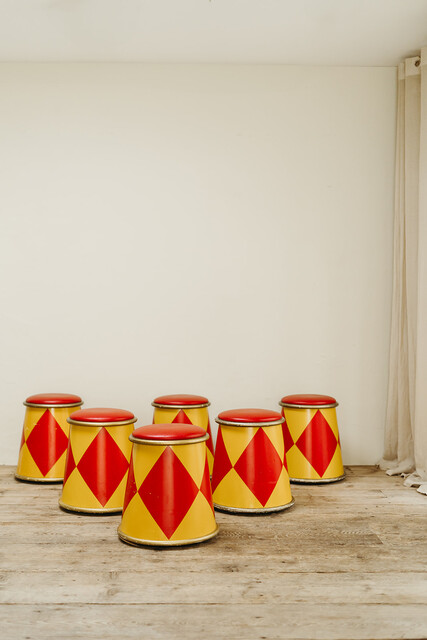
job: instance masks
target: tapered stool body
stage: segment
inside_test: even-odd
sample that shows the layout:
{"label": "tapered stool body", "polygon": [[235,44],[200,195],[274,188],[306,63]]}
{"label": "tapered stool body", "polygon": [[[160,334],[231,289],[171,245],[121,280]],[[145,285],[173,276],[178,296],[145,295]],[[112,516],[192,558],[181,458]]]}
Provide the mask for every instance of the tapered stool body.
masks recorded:
{"label": "tapered stool body", "polygon": [[285,419],[283,430],[287,464],[291,482],[300,483],[328,483],[345,479],[336,414],[337,401],[331,396],[312,394],[297,394],[283,397],[280,403],[282,407],[282,414]]}
{"label": "tapered stool body", "polygon": [[137,428],[130,437],[133,447],[122,517],[118,532],[120,539],[130,544],[137,545],[170,546],[193,544],[207,540],[216,535],[218,531],[214,515],[208,465],[206,442],[209,436],[201,427],[184,424],[156,424]]}
{"label": "tapered stool body", "polygon": [[158,397],[151,403],[154,408],[153,423],[189,424],[198,426],[202,428],[209,434],[209,438],[206,442],[209,470],[212,475],[214,450],[209,418],[208,408],[210,404],[209,400],[203,396],[184,394],[173,394]]}
{"label": "tapered stool body", "polygon": [[29,396],[24,403],[26,408],[17,469],[15,475],[16,479],[32,482],[50,483],[63,481],[69,432],[69,425],[66,419],[84,403],[79,396],[72,394],[47,393]]}
{"label": "tapered stool body", "polygon": [[119,409],[95,408],[75,412],[69,417],[70,431],[66,465],[62,495],[59,504],[63,509],[84,513],[98,513],[121,512],[122,508],[131,452],[129,437],[136,419],[132,412]]}
{"label": "tapered stool body", "polygon": [[238,513],[251,513],[280,511],[292,506],[293,502],[285,460],[282,426],[283,419],[279,412],[260,409],[239,409],[221,412],[216,419],[219,426],[215,453],[212,484],[214,507],[220,510]]}

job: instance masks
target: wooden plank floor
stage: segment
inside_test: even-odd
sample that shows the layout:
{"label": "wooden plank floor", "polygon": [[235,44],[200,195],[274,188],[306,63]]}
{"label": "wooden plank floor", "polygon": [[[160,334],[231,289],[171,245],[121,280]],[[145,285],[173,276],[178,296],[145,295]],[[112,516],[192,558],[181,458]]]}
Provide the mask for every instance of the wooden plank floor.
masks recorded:
{"label": "wooden plank floor", "polygon": [[321,486],[293,486],[296,505],[288,511],[268,516],[235,516],[216,514],[222,531],[216,539],[197,546],[178,549],[148,549],[131,547],[118,541],[116,531],[121,516],[84,516],[64,513],[56,506],[61,486],[21,484],[13,478],[14,467],[0,467],[1,523],[0,632],[3,639],[137,638],[142,639],[281,639],[370,640],[427,638],[427,498],[373,467],[350,467],[345,482]]}

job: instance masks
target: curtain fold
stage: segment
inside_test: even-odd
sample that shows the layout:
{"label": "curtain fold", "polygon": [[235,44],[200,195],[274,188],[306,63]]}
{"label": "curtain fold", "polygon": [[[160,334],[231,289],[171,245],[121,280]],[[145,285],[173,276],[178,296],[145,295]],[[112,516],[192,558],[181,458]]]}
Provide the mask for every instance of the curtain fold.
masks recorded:
{"label": "curtain fold", "polygon": [[419,492],[427,494],[427,47],[418,56],[410,58],[399,65],[398,77],[394,234],[393,291],[388,395],[387,403],[384,456],[379,465],[390,474],[409,474],[405,481],[407,486],[417,486]]}

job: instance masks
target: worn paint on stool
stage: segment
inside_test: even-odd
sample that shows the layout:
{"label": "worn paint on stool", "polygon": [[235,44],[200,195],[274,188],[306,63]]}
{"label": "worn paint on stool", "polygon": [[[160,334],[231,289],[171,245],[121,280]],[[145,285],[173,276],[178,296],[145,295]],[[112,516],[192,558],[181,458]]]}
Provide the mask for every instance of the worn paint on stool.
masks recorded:
{"label": "worn paint on stool", "polygon": [[329,483],[341,480],[345,478],[336,413],[337,401],[331,396],[312,394],[296,394],[283,397],[279,404],[282,406],[282,414],[285,419],[283,430],[287,464],[291,482],[300,483]]}
{"label": "worn paint on stool", "polygon": [[215,536],[218,531],[213,508],[207,454],[206,442],[209,436],[202,427],[185,424],[157,424],[145,426],[135,430],[130,438],[133,445],[132,454],[121,523],[118,530],[118,534],[121,540],[133,545],[172,546],[193,544],[205,541]]}
{"label": "worn paint on stool", "polygon": [[21,441],[18,463],[15,475],[17,479],[30,482],[49,483],[62,482],[64,477],[66,456],[69,433],[68,417],[84,403],[78,394],[46,393],[29,396],[24,403],[26,409]]}
{"label": "worn paint on stool", "polygon": [[278,412],[260,409],[239,409],[221,412],[215,420],[219,425],[212,480],[213,499],[215,508],[236,513],[268,513],[288,509],[293,503],[285,460],[282,427],[283,418]]}
{"label": "worn paint on stool", "polygon": [[157,397],[151,404],[154,408],[153,423],[191,424],[201,427],[209,434],[209,438],[206,443],[207,448],[208,462],[210,474],[212,475],[214,451],[209,416],[208,408],[210,404],[209,400],[204,396],[185,394],[174,394]]}
{"label": "worn paint on stool", "polygon": [[94,408],[78,411],[72,414],[67,421],[71,424],[63,489],[59,505],[66,510],[83,513],[96,514],[120,512],[122,509],[131,453],[131,446],[129,436],[133,429],[136,419],[132,412],[119,409]]}

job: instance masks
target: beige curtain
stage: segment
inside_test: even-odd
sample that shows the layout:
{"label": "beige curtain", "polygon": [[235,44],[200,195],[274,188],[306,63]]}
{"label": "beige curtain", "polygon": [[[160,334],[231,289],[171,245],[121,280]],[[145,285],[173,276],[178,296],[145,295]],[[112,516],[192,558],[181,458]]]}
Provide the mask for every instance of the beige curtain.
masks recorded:
{"label": "beige curtain", "polygon": [[405,474],[405,485],[417,487],[419,492],[427,495],[427,47],[419,56],[407,59],[398,67],[398,91],[395,194],[393,292],[389,380],[387,407],[384,457],[379,465],[391,475]]}

